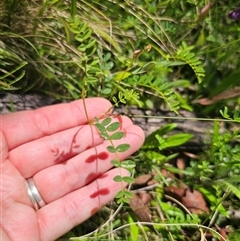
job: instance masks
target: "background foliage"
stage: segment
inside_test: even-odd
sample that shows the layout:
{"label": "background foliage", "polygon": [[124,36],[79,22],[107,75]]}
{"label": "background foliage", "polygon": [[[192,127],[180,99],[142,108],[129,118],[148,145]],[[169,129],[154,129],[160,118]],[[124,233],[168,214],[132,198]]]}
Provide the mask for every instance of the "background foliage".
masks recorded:
{"label": "background foliage", "polygon": [[[131,1],[109,0],[103,1],[31,0],[3,0],[0,4],[0,90],[21,93],[36,91],[61,99],[75,99],[90,96],[102,96],[108,98],[116,105],[120,103],[146,108],[170,110],[176,113],[182,110],[192,111],[196,116],[211,119],[216,118],[229,121],[223,134],[219,127],[219,121],[214,122],[209,148],[197,153],[198,161],[189,157],[186,169],[179,171],[176,167],[168,165],[175,159],[179,152],[174,153],[172,148],[180,147],[191,138],[190,134],[184,133],[179,136],[164,137],[174,129],[174,119],[172,126],[165,126],[146,140],[145,145],[134,159],[143,169],[136,169],[136,176],[155,170],[166,169],[177,175],[184,174],[180,180],[193,189],[199,190],[207,200],[210,211],[208,215],[188,215],[163,200],[164,192],[162,187],[154,190],[151,206],[156,207],[161,206],[166,222],[156,216],[155,222],[176,225],[163,227],[153,226],[161,235],[163,240],[185,240],[186,237],[198,240],[199,236],[194,235],[192,224],[202,224],[219,231],[217,227],[221,224],[221,231],[225,228],[220,217],[229,218],[230,231],[238,230],[238,225],[233,225],[229,214],[229,210],[239,210],[239,149],[239,109],[240,43],[240,21],[229,18],[229,14],[238,8],[234,0],[219,1],[171,0],[160,1],[156,0],[135,0]],[[131,240],[146,240],[145,229],[132,224],[131,228],[118,233],[115,238],[122,239],[131,235]],[[125,207],[122,214],[118,214],[113,223],[114,227],[133,223],[132,215],[124,216],[129,207]],[[77,236],[89,232],[79,226],[67,236]],[[170,185],[160,173],[155,177],[166,186]],[[102,235],[110,231],[103,225],[102,229],[98,230],[97,235]],[[182,226],[177,224],[188,224],[191,234]],[[101,224],[102,218],[97,217],[95,227]],[[214,235],[210,240],[217,240]],[[150,229],[151,235],[156,231]]]}

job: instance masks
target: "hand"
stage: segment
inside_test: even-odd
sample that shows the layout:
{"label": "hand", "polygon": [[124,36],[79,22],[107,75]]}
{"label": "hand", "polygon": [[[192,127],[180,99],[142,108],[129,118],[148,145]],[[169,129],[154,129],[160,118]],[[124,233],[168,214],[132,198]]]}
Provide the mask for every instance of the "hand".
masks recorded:
{"label": "hand", "polygon": [[[45,107],[37,110],[21,112],[0,116],[0,170],[1,174],[0,181],[0,221],[1,225],[0,240],[23,241],[46,241],[55,240],[75,226],[86,220],[116,195],[126,184],[113,181],[114,177],[120,173],[124,176],[129,175],[127,170],[118,168],[112,169],[111,160],[116,159],[114,154],[108,152],[106,147],[110,145],[109,141],[102,139],[95,126],[88,124],[82,100],[69,103]],[[144,140],[144,133],[139,127],[134,125],[128,117],[112,117],[116,121],[121,121],[121,129],[126,133],[123,139],[114,142],[114,144],[128,143],[131,147],[127,152],[119,153],[119,158],[123,160],[139,149]],[[85,99],[88,117],[91,121],[96,117],[100,118],[112,106],[107,100],[100,98]],[[27,191],[26,180],[31,177],[46,204],[36,212]]]}

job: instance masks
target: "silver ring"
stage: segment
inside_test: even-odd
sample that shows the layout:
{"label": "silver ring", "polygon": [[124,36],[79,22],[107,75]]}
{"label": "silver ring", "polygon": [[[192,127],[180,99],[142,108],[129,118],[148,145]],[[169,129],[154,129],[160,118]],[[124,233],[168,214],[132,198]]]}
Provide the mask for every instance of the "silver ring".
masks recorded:
{"label": "silver ring", "polygon": [[46,204],[39,193],[39,192],[32,178],[30,178],[26,180],[27,184],[27,186],[28,194],[33,204],[34,208],[36,211],[40,208],[46,205]]}

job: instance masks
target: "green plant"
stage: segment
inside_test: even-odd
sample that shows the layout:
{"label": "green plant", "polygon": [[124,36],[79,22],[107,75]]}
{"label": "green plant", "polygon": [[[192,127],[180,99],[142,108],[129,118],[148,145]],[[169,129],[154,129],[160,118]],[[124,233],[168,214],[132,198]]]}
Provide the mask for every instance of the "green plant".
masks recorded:
{"label": "green plant", "polygon": [[[195,119],[203,121],[216,119],[211,132],[212,136],[208,144],[209,148],[188,153],[187,158],[180,148],[192,138],[192,133],[171,134],[177,127],[175,120],[181,116],[173,118],[171,123],[160,126],[158,130],[147,137],[142,149],[131,159],[124,162],[119,162],[118,153],[127,150],[127,145],[115,146],[114,141],[122,138],[123,134],[119,129],[119,122],[112,122],[110,116],[94,120],[101,136],[110,142],[108,150],[116,155],[116,159],[112,162],[115,167],[126,167],[136,176],[146,173],[152,173],[152,169],[157,173],[154,179],[161,186],[150,191],[154,198],[151,202],[151,213],[158,223],[135,223],[128,214],[129,207],[126,203],[132,195],[129,191],[124,190],[118,194],[118,198],[110,208],[110,215],[92,217],[100,228],[86,237],[82,237],[88,232],[79,227],[70,233],[68,237],[81,236],[81,240],[99,240],[110,237],[117,240],[129,239],[136,240],[147,240],[149,233],[156,239],[156,229],[163,239],[182,240],[189,237],[199,241],[206,230],[211,230],[206,225],[212,226],[221,224],[221,215],[230,219],[228,212],[229,208],[239,209],[239,137],[239,62],[239,22],[230,19],[227,15],[237,7],[235,1],[199,1],[191,0],[143,1],[139,0],[127,1],[114,0],[100,1],[74,1],[11,1],[5,0],[0,3],[0,90],[9,91],[26,92],[30,90],[36,90],[61,99],[75,99],[93,96],[100,96],[110,99],[115,106],[127,105],[136,105],[140,108],[161,109],[179,113],[184,109],[195,113]],[[179,183],[183,183],[194,190],[198,190],[206,198],[210,211],[208,215],[186,214],[175,200],[163,200],[167,197],[163,189],[171,184],[178,188]],[[186,159],[186,169],[180,169],[174,164],[180,158]],[[133,178],[118,176],[114,179],[120,182],[125,181],[132,185]],[[193,236],[187,232],[195,227],[203,234]],[[162,168],[174,176],[172,182],[161,172]],[[219,121],[226,123],[225,128],[219,128]],[[235,91],[234,95],[226,96],[227,91]],[[118,210],[117,203],[124,203]],[[154,226],[155,230],[147,228],[148,225]],[[237,226],[231,225],[232,230],[237,230]],[[163,213],[155,213],[160,207]],[[234,239],[234,234],[229,236],[229,240]],[[141,118],[153,118],[146,115]]]}
{"label": "green plant", "polygon": [[[126,143],[115,146],[113,142],[114,140],[118,140],[123,138],[125,134],[123,131],[117,131],[120,127],[120,122],[115,122],[111,123],[112,119],[108,117],[103,120],[104,121],[94,120],[96,121],[95,125],[99,131],[100,136],[104,138],[106,140],[110,141],[111,145],[110,144],[107,148],[110,153],[114,153],[116,157],[116,159],[111,161],[114,166],[119,168],[124,166],[125,168],[130,169],[132,170],[134,167],[134,163],[130,161],[125,161],[123,165],[119,159],[118,154],[119,153],[124,152],[128,150],[130,147],[130,145]],[[132,195],[129,191],[125,191],[122,187],[122,190],[117,194],[116,198],[118,199],[117,203],[121,204],[125,202],[128,203],[130,197],[131,199]],[[118,175],[113,179],[117,182],[124,182],[131,183],[135,180],[131,177]],[[114,132],[113,134],[111,133]]]}

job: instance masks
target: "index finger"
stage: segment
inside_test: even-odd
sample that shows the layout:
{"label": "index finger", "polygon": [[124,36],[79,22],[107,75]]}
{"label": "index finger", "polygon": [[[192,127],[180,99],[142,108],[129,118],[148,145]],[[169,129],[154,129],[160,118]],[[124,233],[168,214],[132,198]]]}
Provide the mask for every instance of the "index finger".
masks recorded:
{"label": "index finger", "polygon": [[[86,105],[84,106],[83,100],[79,100],[68,103],[59,104],[45,107],[35,110],[26,111],[18,112],[6,115],[0,116],[0,128],[4,134],[8,144],[9,150],[27,142],[67,129],[81,125],[86,124],[88,120],[92,120],[96,117],[99,117],[105,113],[111,108],[111,104],[108,100],[101,98],[90,98],[85,100]],[[86,107],[86,113],[85,108]]]}

